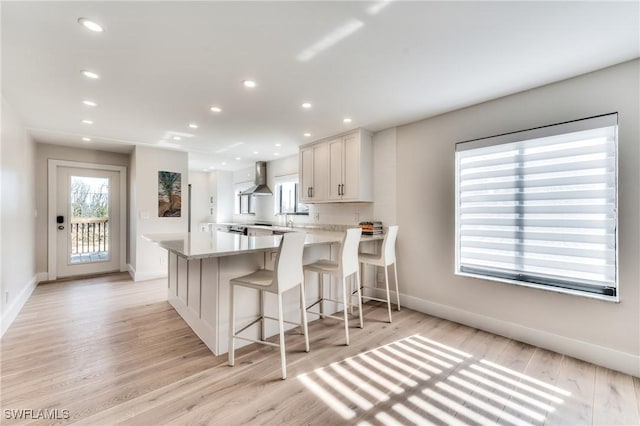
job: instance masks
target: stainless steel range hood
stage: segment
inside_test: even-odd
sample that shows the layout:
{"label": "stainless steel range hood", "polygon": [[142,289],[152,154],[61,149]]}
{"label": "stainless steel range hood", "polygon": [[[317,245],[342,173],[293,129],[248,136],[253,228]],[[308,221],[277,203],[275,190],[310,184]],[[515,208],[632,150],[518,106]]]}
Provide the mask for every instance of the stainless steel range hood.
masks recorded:
{"label": "stainless steel range hood", "polygon": [[255,185],[251,187],[242,193],[242,195],[272,195],[272,192],[266,183],[267,181],[266,162],[260,161],[256,162]]}

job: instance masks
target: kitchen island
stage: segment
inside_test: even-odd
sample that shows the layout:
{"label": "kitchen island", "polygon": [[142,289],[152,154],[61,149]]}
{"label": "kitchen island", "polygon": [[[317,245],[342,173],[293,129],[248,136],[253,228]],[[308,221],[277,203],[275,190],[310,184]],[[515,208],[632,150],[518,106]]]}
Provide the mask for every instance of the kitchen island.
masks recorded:
{"label": "kitchen island", "polygon": [[[168,301],[215,355],[227,353],[229,305],[229,281],[233,278],[251,273],[261,268],[272,269],[281,239],[281,235],[248,236],[213,230],[209,232],[201,232],[145,235],[145,238],[157,244],[168,251]],[[336,259],[344,233],[307,229],[303,260],[305,264],[323,258]],[[250,322],[259,313],[259,297],[257,291],[247,288],[237,288],[236,322],[240,325]],[[299,322],[299,299],[295,291],[284,294],[284,316],[287,321]],[[306,299],[308,304],[318,298],[317,274],[306,274]],[[276,316],[276,299],[270,294],[264,294],[265,316]],[[338,282],[333,280],[325,287],[325,294],[329,293],[329,297],[337,298],[341,294]],[[267,321],[264,338],[277,333],[277,323]],[[383,236],[362,236],[362,242],[380,240]],[[325,303],[325,312],[333,312],[338,308],[331,303]],[[255,339],[260,338],[257,326],[248,336]]]}

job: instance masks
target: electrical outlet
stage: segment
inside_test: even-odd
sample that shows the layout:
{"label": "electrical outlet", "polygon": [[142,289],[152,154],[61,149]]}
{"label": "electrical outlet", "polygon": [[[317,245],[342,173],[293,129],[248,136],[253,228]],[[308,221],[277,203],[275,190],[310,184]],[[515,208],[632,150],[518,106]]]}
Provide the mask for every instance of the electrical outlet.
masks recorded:
{"label": "electrical outlet", "polygon": [[166,260],[165,256],[159,256],[159,261],[160,265],[164,265],[166,264]]}
{"label": "electrical outlet", "polygon": [[318,212],[317,211],[314,215],[314,220],[317,222],[319,222],[320,218],[320,216]]}
{"label": "electrical outlet", "polygon": [[359,222],[360,218],[360,214],[361,213],[358,212],[354,213],[354,220],[355,222]]}
{"label": "electrical outlet", "polygon": [[7,290],[5,293],[5,304],[8,304],[9,300],[9,293]]}

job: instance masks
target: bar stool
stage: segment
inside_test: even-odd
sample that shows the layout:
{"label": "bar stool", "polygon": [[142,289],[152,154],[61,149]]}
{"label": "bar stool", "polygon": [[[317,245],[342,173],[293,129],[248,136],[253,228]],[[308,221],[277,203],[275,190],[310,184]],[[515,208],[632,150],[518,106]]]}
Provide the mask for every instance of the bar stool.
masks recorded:
{"label": "bar stool", "polygon": [[[297,232],[290,232],[283,235],[275,262],[273,271],[261,269],[251,274],[230,280],[230,302],[229,341],[228,362],[230,366],[234,366],[234,347],[235,339],[238,339],[280,348],[282,379],[286,379],[286,364],[284,330],[284,323],[300,325],[305,339],[305,351],[309,353],[309,343],[305,302],[304,275],[302,267],[302,259],[304,246],[305,234]],[[234,289],[236,285],[255,289],[260,292],[260,317],[235,332],[235,316]],[[239,334],[260,321],[264,330],[264,319],[278,320],[279,326],[279,344],[239,336]],[[301,323],[285,321],[283,317],[282,294],[299,285],[300,295]],[[262,304],[263,292],[269,292],[277,295],[278,305],[278,318],[265,316]]]}
{"label": "bar stool", "polygon": [[[392,321],[388,271],[388,266],[394,265],[395,282],[397,301],[397,310],[400,311],[400,296],[398,288],[397,268],[395,248],[396,239],[399,226],[389,226],[383,240],[381,249],[379,254],[369,254],[359,253],[359,263],[383,267],[385,272],[386,300],[364,295],[361,297],[363,298],[387,303],[389,320],[390,324]],[[374,280],[375,283],[375,275]]]}
{"label": "bar stool", "polygon": [[[344,321],[346,345],[349,345],[349,329],[348,310],[347,308],[350,304],[347,294],[351,297],[351,292],[347,290],[347,284],[346,279],[354,274],[356,275],[356,280],[358,299],[360,328],[363,328],[363,322],[360,291],[360,276],[358,260],[358,251],[359,243],[362,231],[361,228],[351,228],[347,230],[341,246],[337,262],[329,260],[322,260],[304,266],[304,271],[319,272],[319,299],[306,308],[309,310],[318,303],[319,305],[319,314],[310,310],[310,313],[321,316],[320,318],[328,317]],[[324,285],[323,278],[324,274],[328,274],[341,280],[343,297],[342,301],[326,298],[324,296]],[[344,319],[336,316],[325,314],[323,303],[325,301],[330,301],[336,303],[344,304]]]}

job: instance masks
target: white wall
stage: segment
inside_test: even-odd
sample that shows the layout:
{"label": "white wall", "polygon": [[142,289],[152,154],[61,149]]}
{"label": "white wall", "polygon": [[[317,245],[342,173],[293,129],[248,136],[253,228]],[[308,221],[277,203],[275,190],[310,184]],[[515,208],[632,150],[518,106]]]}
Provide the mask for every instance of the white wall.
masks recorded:
{"label": "white wall", "polygon": [[[596,72],[403,126],[397,128],[397,216],[400,227],[398,246],[400,289],[410,307],[492,331],[629,373],[640,376],[640,306],[639,263],[640,218],[639,88],[640,62],[636,60]],[[619,112],[619,266],[620,304],[454,275],[455,224],[454,161],[454,143],[462,141],[597,115],[612,112]]]}
{"label": "white wall", "polygon": [[[119,166],[127,167],[127,177],[129,181],[130,162],[129,155],[89,149],[75,148],[57,145],[37,143],[35,150],[36,161],[35,178],[36,208],[38,212],[36,232],[40,243],[36,246],[36,253],[37,271],[48,271],[48,221],[47,217],[48,203],[48,159],[53,159]],[[130,200],[129,194],[127,194],[127,206]],[[127,259],[130,257],[127,251]]]}
{"label": "white wall", "polygon": [[189,183],[191,186],[191,228],[192,232],[197,231],[201,222],[210,222],[212,219],[209,212],[211,190],[209,186],[209,172],[189,171]]}
{"label": "white wall", "polygon": [[397,206],[396,191],[397,183],[396,178],[397,172],[396,143],[397,133],[396,128],[390,128],[374,134],[372,138],[374,163],[373,167],[374,183],[374,192],[373,219],[382,221],[385,226],[397,224]]}
{"label": "white wall", "polygon": [[[161,233],[174,233],[187,232],[188,226],[187,186],[189,182],[187,162],[187,154],[182,152],[157,149],[147,147],[137,146],[134,153],[131,157],[133,173],[131,187],[135,186],[135,196],[130,204],[136,208],[131,213],[131,224],[130,251],[135,254],[130,257],[130,271],[135,281],[151,279],[166,276],[167,272],[167,251],[141,237],[146,234]],[[181,173],[183,203],[181,217],[177,218],[158,217],[158,171],[168,171]]]}
{"label": "white wall", "polygon": [[42,275],[37,274],[35,253],[36,247],[36,219],[34,170],[35,166],[35,144],[27,134],[19,117],[3,96],[2,100],[0,148],[0,235],[0,262],[2,266],[0,270],[0,313],[2,317],[1,334],[3,334],[15,318],[37,284]]}
{"label": "white wall", "polygon": [[229,222],[232,220],[233,212],[233,190],[233,172],[227,171],[216,171],[209,174],[210,188],[216,200],[215,209],[216,214],[215,221],[220,223]]}

